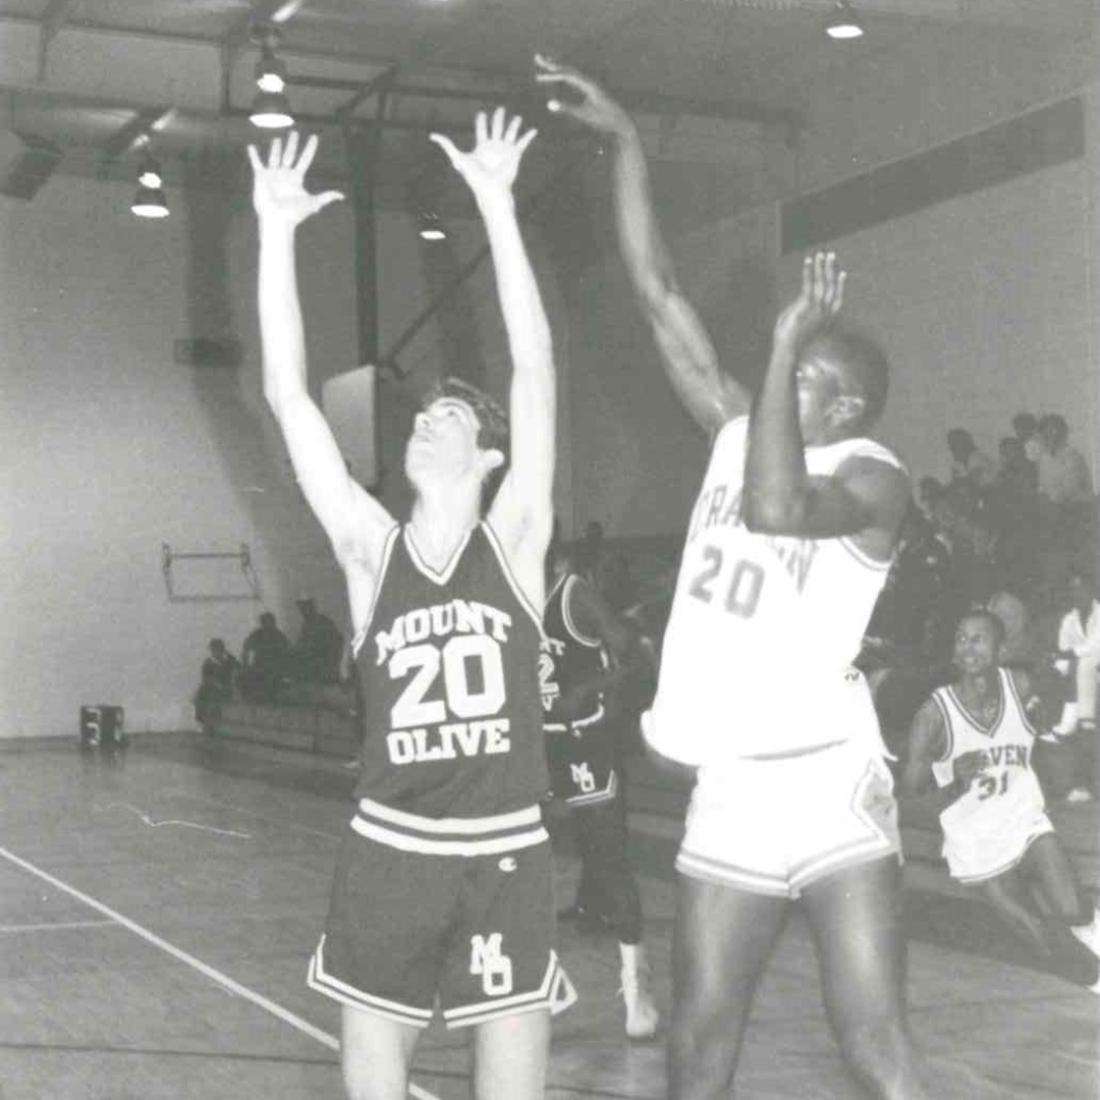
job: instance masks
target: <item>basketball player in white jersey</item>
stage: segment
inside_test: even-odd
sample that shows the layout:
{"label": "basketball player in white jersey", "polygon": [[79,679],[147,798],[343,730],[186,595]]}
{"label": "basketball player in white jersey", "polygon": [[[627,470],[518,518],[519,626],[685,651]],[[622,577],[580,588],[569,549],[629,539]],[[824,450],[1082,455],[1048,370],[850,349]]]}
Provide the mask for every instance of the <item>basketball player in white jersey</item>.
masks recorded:
{"label": "basketball player in white jersey", "polygon": [[341,195],[307,193],[303,179],[317,148],[312,136],[299,153],[297,134],[273,142],[266,161],[250,146],[260,243],[259,301],[265,396],[280,426],[299,482],[345,573],[361,671],[374,677],[366,687],[368,717],[357,813],[342,845],[326,933],[311,964],[310,985],[341,1002],[343,1079],[351,1100],[405,1100],[415,1042],[438,1001],[448,1026],[472,1025],[475,1095],[481,1100],[532,1100],[543,1095],[553,989],[562,989],[553,946],[552,860],[536,802],[546,790],[537,671],[545,555],[552,524],[555,382],[550,330],[515,214],[512,187],[524,151],[535,134],[498,111],[477,116],[474,148],[460,152],[447,137],[432,135],[473,192],[486,227],[513,366],[510,393],[511,462],[483,523],[479,522],[484,481],[508,459],[501,447],[481,442],[493,429],[488,403],[453,385],[417,415],[404,460],[415,494],[410,521],[402,526],[349,476],[328,424],[307,391],[305,342],[295,277],[296,227]]}
{"label": "basketball player in white jersey", "polygon": [[768,369],[754,402],[720,366],[714,345],[678,285],[655,220],[641,141],[629,116],[592,81],[545,58],[536,58],[538,81],[564,87],[571,98],[548,105],[601,133],[613,147],[612,171],[620,249],[669,378],[687,409],[713,439],[710,463],[691,520],[663,651],[656,699],[643,722],[648,746],[661,756],[698,769],[678,865],[679,903],[673,948],[673,1006],[669,1055],[670,1095],[678,1100],[728,1097],[754,990],[794,897],[802,897],[818,951],[827,1013],[848,1065],[875,1096],[894,1100],[928,1098],[906,1028],[898,889],[900,847],[891,781],[867,685],[851,665],[887,571],[910,494],[907,475],[889,450],[863,437],[882,409],[887,385],[886,360],[870,340],[836,323],[845,281],[831,254],[806,259],[800,295],[777,319]]}
{"label": "basketball player in white jersey", "polygon": [[[1000,917],[1061,975],[1099,993],[1097,949],[1100,939],[1097,916],[1085,903],[1066,855],[1047,816],[1032,758],[1037,734],[1025,705],[1032,693],[1026,671],[998,666],[1005,634],[1002,622],[992,611],[978,610],[963,615],[956,628],[953,655],[956,679],[933,692],[914,718],[902,781],[902,793],[923,801],[937,812],[944,834],[943,854],[952,878],[978,889]],[[1040,911],[1031,890],[1040,892],[1050,913]]]}

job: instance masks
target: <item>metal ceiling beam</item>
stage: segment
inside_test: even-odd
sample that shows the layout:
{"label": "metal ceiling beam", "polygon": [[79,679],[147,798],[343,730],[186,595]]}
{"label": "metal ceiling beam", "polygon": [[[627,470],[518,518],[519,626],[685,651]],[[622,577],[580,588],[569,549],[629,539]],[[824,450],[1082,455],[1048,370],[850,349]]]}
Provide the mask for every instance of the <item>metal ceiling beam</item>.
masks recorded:
{"label": "metal ceiling beam", "polygon": [[102,145],[101,166],[105,168],[125,155],[174,111],[161,105],[139,108],[132,119],[120,128]]}
{"label": "metal ceiling beam", "polygon": [[72,0],[50,0],[40,19],[37,83],[43,83],[46,77],[50,44],[66,20],[72,5]]}

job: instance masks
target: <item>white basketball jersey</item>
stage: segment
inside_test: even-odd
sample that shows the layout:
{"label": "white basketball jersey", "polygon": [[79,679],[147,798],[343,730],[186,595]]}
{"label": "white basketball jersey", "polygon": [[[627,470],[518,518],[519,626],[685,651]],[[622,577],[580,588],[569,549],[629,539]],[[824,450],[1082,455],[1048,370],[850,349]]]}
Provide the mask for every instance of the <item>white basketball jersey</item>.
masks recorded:
{"label": "white basketball jersey", "polygon": [[1043,808],[1044,799],[1030,760],[1036,735],[1028,720],[1010,674],[999,668],[1001,702],[999,714],[989,730],[982,729],[964,709],[952,686],[938,688],[932,696],[942,715],[949,742],[945,755],[931,766],[938,787],[948,786],[954,780],[954,761],[963,754],[979,750],[987,754],[988,768],[970,786],[966,794],[946,808],[939,816],[946,835],[962,829],[993,835],[1009,827],[1020,818],[1030,819],[1035,810]]}
{"label": "white basketball jersey", "polygon": [[[670,619],[664,639],[657,695],[644,724],[647,739],[660,754],[694,765],[735,756],[794,751],[851,737],[843,719],[853,706],[861,717],[868,711],[865,682],[850,669],[891,562],[870,559],[847,537],[813,539],[752,533],[740,517],[749,418],[729,421],[718,434],[686,538]],[[808,474],[831,475],[846,460],[860,454],[899,468],[902,464],[889,450],[867,438],[856,438],[804,449]]]}

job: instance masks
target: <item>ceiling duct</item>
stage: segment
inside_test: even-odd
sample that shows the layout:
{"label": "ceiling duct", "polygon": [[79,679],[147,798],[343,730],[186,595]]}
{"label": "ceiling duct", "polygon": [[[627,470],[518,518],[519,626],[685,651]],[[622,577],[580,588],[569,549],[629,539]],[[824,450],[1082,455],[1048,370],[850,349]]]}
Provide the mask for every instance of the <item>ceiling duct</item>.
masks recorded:
{"label": "ceiling duct", "polygon": [[33,198],[59,164],[63,155],[62,149],[53,143],[35,134],[2,129],[0,133],[0,194],[28,201]]}

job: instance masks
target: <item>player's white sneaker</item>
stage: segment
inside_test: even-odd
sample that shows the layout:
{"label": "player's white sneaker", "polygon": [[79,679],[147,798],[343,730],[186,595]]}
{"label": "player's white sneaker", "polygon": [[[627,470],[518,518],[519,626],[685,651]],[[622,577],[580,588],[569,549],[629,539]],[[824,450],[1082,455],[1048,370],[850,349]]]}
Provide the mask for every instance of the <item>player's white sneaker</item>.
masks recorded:
{"label": "player's white sneaker", "polygon": [[648,1040],[656,1035],[660,1021],[659,1012],[649,987],[649,969],[642,946],[620,944],[620,952],[622,957],[621,988],[625,1006],[625,1028],[628,1038],[635,1040]]}

